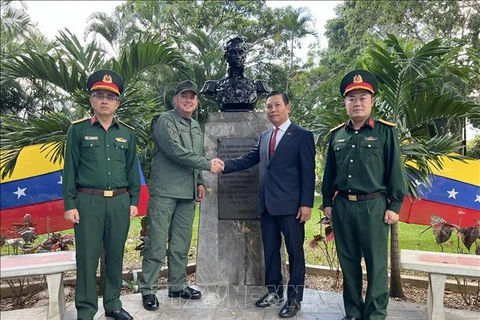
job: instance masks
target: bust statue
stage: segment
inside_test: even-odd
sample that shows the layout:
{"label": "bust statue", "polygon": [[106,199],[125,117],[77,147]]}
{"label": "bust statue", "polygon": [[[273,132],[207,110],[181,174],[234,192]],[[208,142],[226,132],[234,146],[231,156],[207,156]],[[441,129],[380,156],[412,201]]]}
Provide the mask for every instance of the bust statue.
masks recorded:
{"label": "bust statue", "polygon": [[210,80],[206,81],[200,93],[205,95],[205,97],[214,100],[222,111],[227,112],[231,112],[252,111],[258,99],[262,96],[269,93],[271,90],[266,82],[262,80],[253,80],[244,76],[244,66],[247,54],[247,47],[244,38],[240,36],[235,36],[228,40],[224,47],[224,58],[227,62],[228,66],[227,74],[219,80]]}

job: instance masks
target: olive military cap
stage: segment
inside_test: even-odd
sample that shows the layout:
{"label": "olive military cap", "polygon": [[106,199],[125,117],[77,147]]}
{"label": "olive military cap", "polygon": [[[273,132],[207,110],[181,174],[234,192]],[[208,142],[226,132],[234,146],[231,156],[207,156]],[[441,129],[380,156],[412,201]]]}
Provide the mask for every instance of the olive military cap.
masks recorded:
{"label": "olive military cap", "polygon": [[356,89],[363,89],[368,91],[374,94],[377,92],[378,84],[376,79],[374,75],[366,70],[362,70],[358,69],[350,72],[346,75],[344,77],[341,82],[340,88],[340,92],[343,97],[349,92]]}
{"label": "olive military cap", "polygon": [[123,92],[124,88],[124,83],[122,77],[117,73],[113,71],[109,70],[100,70],[95,72],[88,78],[87,83],[87,88],[90,92],[101,89],[111,91],[119,95]]}
{"label": "olive military cap", "polygon": [[177,85],[174,96],[175,95],[187,91],[191,91],[197,95],[198,95],[198,90],[197,85],[193,82],[189,80],[186,80],[181,82]]}

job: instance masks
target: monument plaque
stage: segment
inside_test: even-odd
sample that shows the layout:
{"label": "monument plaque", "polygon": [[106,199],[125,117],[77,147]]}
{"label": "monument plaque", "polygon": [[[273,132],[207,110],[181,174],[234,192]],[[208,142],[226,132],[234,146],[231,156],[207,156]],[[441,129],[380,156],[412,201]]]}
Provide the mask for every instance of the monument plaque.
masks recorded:
{"label": "monument plaque", "polygon": [[[218,218],[226,220],[250,220],[259,219],[259,215],[257,207],[259,183],[259,169],[257,165],[249,169],[225,175],[218,175]],[[226,159],[239,157],[252,150],[257,143],[258,138],[224,138],[218,139],[217,156],[221,159]]]}

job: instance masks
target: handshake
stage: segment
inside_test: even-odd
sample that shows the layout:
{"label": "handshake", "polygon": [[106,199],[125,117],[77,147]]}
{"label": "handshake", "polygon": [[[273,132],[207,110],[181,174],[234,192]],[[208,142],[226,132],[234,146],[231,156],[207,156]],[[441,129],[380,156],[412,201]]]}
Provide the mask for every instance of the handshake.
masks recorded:
{"label": "handshake", "polygon": [[211,160],[211,166],[210,171],[215,174],[217,174],[222,171],[223,171],[224,167],[224,163],[221,159],[217,158],[215,158]]}

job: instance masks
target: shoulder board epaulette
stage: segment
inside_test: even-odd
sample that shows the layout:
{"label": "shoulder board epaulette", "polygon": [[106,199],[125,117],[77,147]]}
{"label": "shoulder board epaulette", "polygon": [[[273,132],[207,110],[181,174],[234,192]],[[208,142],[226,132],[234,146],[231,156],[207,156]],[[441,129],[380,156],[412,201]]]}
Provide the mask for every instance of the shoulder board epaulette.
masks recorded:
{"label": "shoulder board epaulette", "polygon": [[134,131],[135,131],[135,128],[131,126],[120,120],[117,120],[118,122],[130,129]]}
{"label": "shoulder board epaulette", "polygon": [[75,124],[83,122],[89,119],[90,118],[86,117],[81,119],[73,121],[72,120],[72,124]]}
{"label": "shoulder board epaulette", "polygon": [[331,129],[329,132],[332,132],[344,126],[345,124],[346,123],[342,123],[337,126]]}
{"label": "shoulder board epaulette", "polygon": [[382,119],[378,119],[378,121],[386,125],[394,127],[392,126],[396,126],[396,124]]}

